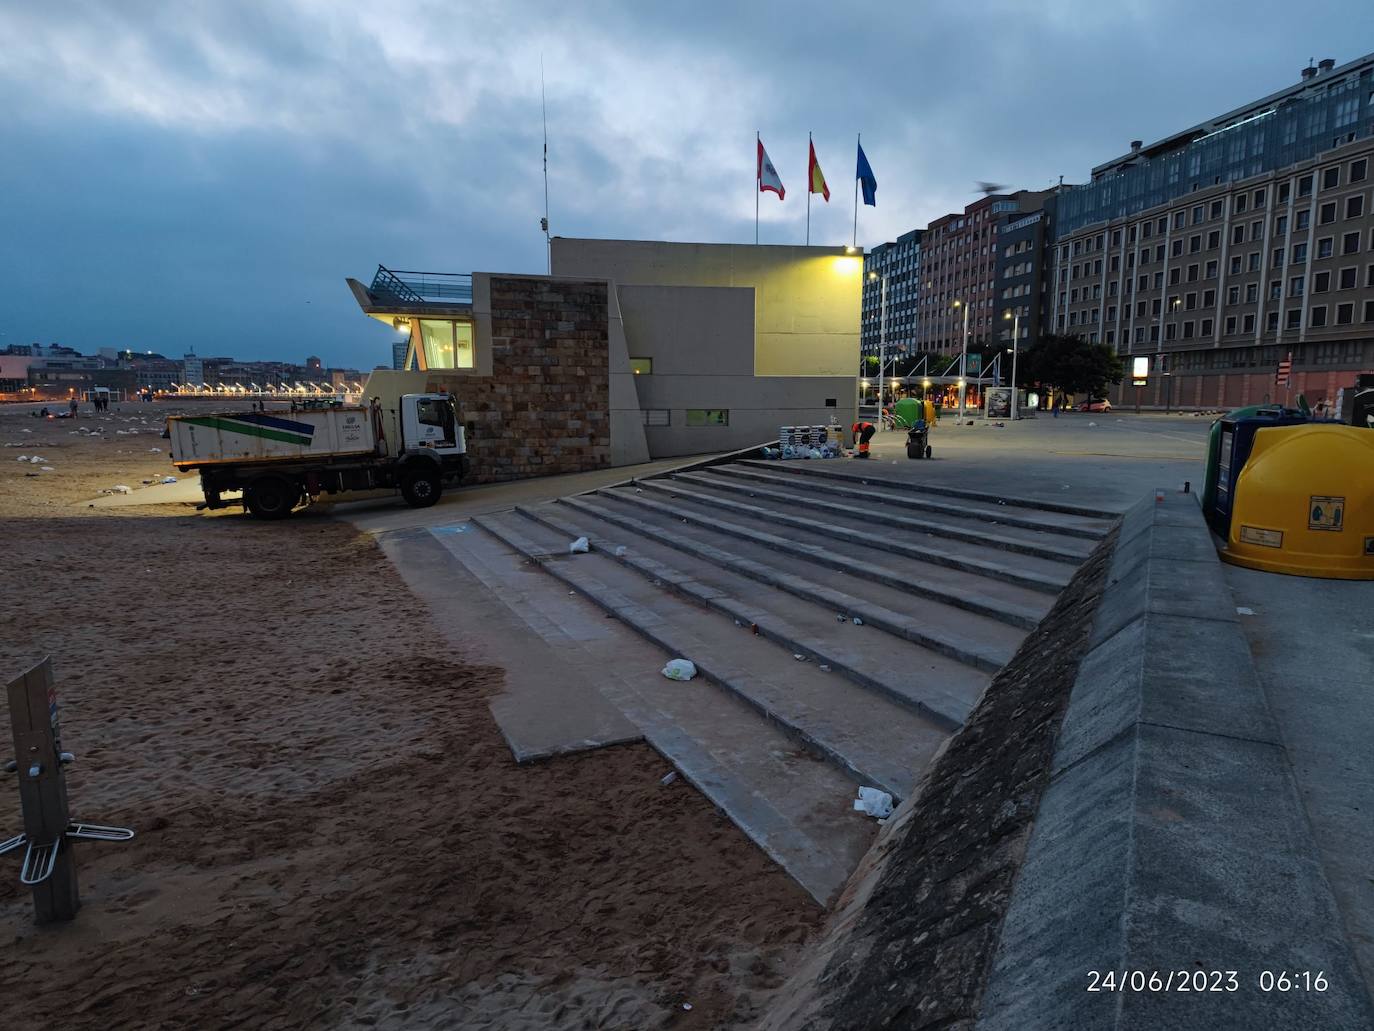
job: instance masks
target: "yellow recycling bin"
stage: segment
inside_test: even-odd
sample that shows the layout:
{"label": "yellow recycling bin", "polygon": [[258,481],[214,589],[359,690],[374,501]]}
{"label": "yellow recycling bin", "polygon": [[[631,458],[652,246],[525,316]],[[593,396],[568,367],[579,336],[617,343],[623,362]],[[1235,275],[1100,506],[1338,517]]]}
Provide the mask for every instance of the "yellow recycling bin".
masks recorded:
{"label": "yellow recycling bin", "polygon": [[1237,565],[1286,574],[1338,579],[1374,579],[1374,433],[1368,429],[1331,423],[1308,424],[1258,429],[1251,453],[1236,482],[1229,534],[1222,558]]}

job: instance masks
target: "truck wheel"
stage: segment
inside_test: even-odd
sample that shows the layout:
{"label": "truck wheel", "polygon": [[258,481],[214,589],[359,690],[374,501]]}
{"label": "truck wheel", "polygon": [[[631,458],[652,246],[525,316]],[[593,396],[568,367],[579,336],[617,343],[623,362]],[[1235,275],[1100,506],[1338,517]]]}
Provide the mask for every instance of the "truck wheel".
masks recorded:
{"label": "truck wheel", "polygon": [[403,473],[400,487],[403,498],[413,508],[430,507],[438,501],[442,490],[442,482],[438,470],[416,469]]}
{"label": "truck wheel", "polygon": [[265,476],[252,481],[244,490],[245,503],[249,511],[256,517],[262,519],[280,519],[288,517],[300,499],[301,493],[299,485],[283,477],[277,476]]}

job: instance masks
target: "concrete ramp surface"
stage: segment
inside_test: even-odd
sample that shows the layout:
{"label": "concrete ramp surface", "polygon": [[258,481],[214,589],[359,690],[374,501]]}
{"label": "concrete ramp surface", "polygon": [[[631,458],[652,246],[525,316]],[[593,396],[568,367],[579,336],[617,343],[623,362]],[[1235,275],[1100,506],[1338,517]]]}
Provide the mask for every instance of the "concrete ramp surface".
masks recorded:
{"label": "concrete ramp surface", "polygon": [[[625,728],[602,709],[612,708],[823,904],[834,898],[871,841],[878,825],[851,808],[858,786],[874,786],[904,800],[952,733],[960,728],[988,685],[1114,523],[1112,514],[997,495],[930,490],[843,462],[734,462],[651,477],[417,532],[508,610],[523,632],[562,658],[571,686],[564,693],[522,686],[508,666],[508,691],[492,708],[517,758],[534,758],[626,739]],[[670,658],[691,659],[701,676],[686,684],[667,680],[658,670]],[[588,553],[570,553],[569,543],[588,537]]]}

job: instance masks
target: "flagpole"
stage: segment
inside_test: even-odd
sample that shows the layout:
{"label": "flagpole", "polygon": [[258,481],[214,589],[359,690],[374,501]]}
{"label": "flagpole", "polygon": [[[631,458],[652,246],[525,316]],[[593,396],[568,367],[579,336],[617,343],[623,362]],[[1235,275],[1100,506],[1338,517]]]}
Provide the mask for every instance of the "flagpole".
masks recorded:
{"label": "flagpole", "polygon": [[[854,205],[854,223],[852,245],[853,249],[857,249],[857,216],[858,204],[859,184],[857,174],[855,180]],[[856,140],[856,146],[861,148],[861,134],[858,134]]]}
{"label": "flagpole", "polygon": [[[810,211],[811,203],[810,199],[811,193],[811,180],[812,176],[810,164],[810,148],[808,154],[807,189],[807,210],[806,233],[806,243],[809,247],[809,231]],[[812,145],[812,135],[809,131],[808,135],[809,149]]]}
{"label": "flagpole", "polygon": [[759,195],[761,191],[761,171],[759,164],[758,148],[761,147],[761,137],[759,131],[756,131],[756,180],[754,193],[756,204],[756,232],[755,244],[758,245],[759,241]]}

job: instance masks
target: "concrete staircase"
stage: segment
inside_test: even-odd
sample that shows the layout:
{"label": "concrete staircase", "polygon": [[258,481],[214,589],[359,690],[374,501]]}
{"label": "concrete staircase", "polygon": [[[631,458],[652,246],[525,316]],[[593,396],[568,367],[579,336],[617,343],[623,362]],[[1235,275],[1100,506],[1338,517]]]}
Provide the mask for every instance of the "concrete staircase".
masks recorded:
{"label": "concrete staircase", "polygon": [[[858,785],[876,786],[904,799],[947,737],[960,727],[984,689],[1115,520],[1109,513],[961,491],[940,491],[881,472],[856,472],[853,462],[736,462],[638,481],[472,520],[488,537],[452,536],[444,540],[461,562],[491,570],[505,561],[542,571],[563,589],[549,592],[571,621],[586,622],[589,604],[666,658],[690,658],[702,675],[690,685],[619,676],[612,658],[598,689],[644,732],[644,736],[823,903],[840,888],[872,835],[873,824],[853,813],[850,802]],[[567,545],[581,535],[590,539],[590,553],[570,554]],[[631,648],[601,643],[604,658]],[[545,602],[541,619],[561,618]]]}

